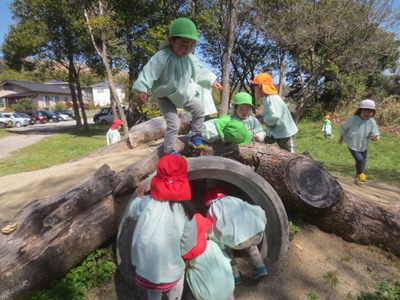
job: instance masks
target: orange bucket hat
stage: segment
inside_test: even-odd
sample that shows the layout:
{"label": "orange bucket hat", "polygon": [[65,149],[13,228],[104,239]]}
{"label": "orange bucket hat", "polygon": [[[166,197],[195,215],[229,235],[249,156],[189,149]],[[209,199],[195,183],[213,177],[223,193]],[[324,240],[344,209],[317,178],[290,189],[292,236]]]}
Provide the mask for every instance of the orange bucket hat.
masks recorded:
{"label": "orange bucket hat", "polygon": [[275,87],[272,82],[272,78],[270,74],[266,73],[263,73],[258,75],[252,80],[251,81],[257,84],[262,85],[262,89],[264,93],[270,95],[274,95],[278,94],[278,93]]}

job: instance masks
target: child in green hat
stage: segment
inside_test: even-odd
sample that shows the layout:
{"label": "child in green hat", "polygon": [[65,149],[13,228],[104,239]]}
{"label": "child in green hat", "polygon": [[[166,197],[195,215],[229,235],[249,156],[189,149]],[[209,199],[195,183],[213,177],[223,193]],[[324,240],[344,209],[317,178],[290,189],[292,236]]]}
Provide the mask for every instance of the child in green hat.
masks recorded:
{"label": "child in green hat", "polygon": [[266,134],[262,127],[261,123],[253,115],[252,110],[253,104],[251,95],[245,92],[239,92],[234,98],[234,105],[231,110],[230,115],[232,119],[237,120],[244,124],[251,135],[253,141],[262,142],[263,144]]}
{"label": "child in green hat", "polygon": [[161,112],[165,119],[167,126],[166,132],[164,136],[164,153],[175,154],[175,142],[179,130],[180,124],[177,112],[177,108],[183,108],[192,114],[192,136],[189,143],[196,149],[204,149],[204,145],[201,138],[202,134],[204,119],[204,112],[205,108],[200,100],[204,98],[204,90],[209,90],[213,87],[218,89],[222,89],[221,83],[215,82],[216,77],[213,73],[204,67],[192,53],[196,43],[199,39],[195,24],[187,18],[178,18],[170,25],[169,30],[168,43],[164,43],[160,46],[160,50],[155,54],[145,66],[133,86],[133,89],[139,92],[135,101],[140,105],[145,104],[148,96],[146,92],[151,91],[153,97],[157,98]]}

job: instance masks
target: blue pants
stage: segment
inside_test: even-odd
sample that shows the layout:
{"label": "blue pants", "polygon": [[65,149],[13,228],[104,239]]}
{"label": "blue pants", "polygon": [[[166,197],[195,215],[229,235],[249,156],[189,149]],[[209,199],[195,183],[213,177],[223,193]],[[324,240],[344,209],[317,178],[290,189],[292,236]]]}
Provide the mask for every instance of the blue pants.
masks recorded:
{"label": "blue pants", "polygon": [[368,149],[362,152],[358,151],[355,151],[349,148],[349,150],[351,154],[354,158],[356,163],[355,168],[356,166],[356,175],[363,174],[366,166],[367,154]]}

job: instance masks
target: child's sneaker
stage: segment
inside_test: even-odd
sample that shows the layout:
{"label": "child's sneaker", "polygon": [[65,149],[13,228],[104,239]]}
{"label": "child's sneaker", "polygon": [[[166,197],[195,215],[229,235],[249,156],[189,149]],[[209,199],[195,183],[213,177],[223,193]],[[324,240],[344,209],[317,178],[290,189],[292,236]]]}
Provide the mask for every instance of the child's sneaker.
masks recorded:
{"label": "child's sneaker", "polygon": [[235,274],[234,279],[235,285],[240,285],[241,283],[241,277],[240,273],[236,275]]}
{"label": "child's sneaker", "polygon": [[365,182],[361,180],[360,175],[357,175],[355,179],[355,183],[359,185],[363,185],[364,183]]}
{"label": "child's sneaker", "polygon": [[205,147],[202,140],[201,136],[197,135],[196,136],[192,136],[190,139],[189,144],[196,149],[201,150],[205,149]]}
{"label": "child's sneaker", "polygon": [[176,155],[181,157],[185,159],[186,159],[186,156],[184,156],[178,153],[174,150],[171,151],[167,154],[170,155]]}
{"label": "child's sneaker", "polygon": [[362,174],[358,175],[360,181],[365,182],[367,181],[366,176],[363,172]]}
{"label": "child's sneaker", "polygon": [[267,276],[268,274],[267,270],[265,266],[261,266],[255,269],[254,270],[252,274],[252,279],[255,280],[260,278],[263,277]]}

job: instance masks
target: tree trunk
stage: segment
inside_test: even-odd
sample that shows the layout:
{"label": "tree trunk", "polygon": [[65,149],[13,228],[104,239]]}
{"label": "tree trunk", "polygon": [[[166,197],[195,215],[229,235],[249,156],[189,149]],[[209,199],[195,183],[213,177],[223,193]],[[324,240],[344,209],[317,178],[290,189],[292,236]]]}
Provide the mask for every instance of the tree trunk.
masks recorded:
{"label": "tree trunk", "polygon": [[229,16],[228,32],[222,59],[222,77],[221,81],[223,88],[221,94],[221,102],[218,109],[218,114],[220,115],[228,113],[228,108],[230,92],[230,84],[229,79],[230,71],[229,73],[230,67],[230,62],[234,40],[235,31],[237,18],[237,12],[239,0],[229,1],[229,5],[230,9],[229,12]]}

